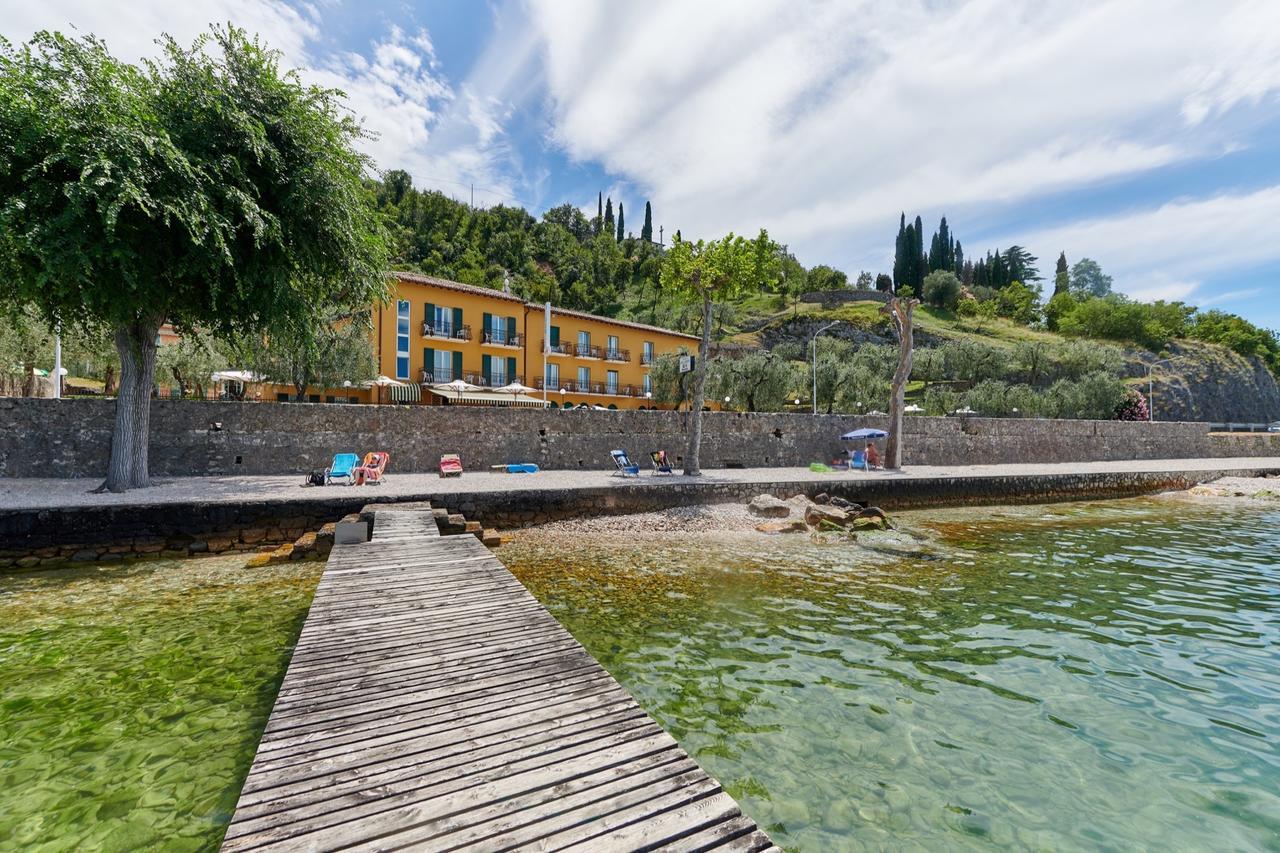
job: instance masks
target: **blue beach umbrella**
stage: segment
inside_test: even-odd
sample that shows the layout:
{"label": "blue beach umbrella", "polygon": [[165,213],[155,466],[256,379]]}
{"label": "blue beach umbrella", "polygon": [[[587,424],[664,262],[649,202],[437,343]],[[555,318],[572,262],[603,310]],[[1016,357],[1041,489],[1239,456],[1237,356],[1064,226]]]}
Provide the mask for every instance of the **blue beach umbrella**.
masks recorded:
{"label": "blue beach umbrella", "polygon": [[846,433],[841,436],[841,440],[846,441],[881,439],[888,437],[889,433],[887,431],[870,428],[861,428]]}

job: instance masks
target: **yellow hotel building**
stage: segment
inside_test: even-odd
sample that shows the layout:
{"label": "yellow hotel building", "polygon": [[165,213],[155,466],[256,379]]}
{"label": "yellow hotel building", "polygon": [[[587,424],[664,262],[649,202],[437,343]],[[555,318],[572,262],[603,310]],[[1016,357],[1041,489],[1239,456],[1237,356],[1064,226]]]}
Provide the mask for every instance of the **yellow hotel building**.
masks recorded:
{"label": "yellow hotel building", "polygon": [[544,396],[550,404],[568,408],[584,404],[621,409],[654,408],[648,369],[658,356],[683,350],[696,352],[698,338],[664,329],[553,307],[544,377],[544,307],[501,291],[408,272],[394,272],[393,298],[374,312],[375,354],[380,373],[406,385],[369,389],[361,400],[431,404],[502,404],[510,398],[484,391],[471,394],[437,390],[432,387],[459,379],[482,389],[494,389],[516,381],[537,390],[518,399],[525,405],[540,405]]}

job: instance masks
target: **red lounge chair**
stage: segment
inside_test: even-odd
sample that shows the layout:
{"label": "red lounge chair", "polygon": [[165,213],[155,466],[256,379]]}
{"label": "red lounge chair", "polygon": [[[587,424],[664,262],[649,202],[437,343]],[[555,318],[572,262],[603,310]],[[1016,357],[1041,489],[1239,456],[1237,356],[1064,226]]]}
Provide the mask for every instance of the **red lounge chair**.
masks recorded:
{"label": "red lounge chair", "polygon": [[382,483],[386,468],[389,463],[389,454],[385,452],[368,452],[361,466],[354,470],[356,484],[362,484],[373,485]]}
{"label": "red lounge chair", "polygon": [[448,454],[442,456],[440,460],[440,477],[457,476],[461,476],[463,472],[462,462],[457,454]]}

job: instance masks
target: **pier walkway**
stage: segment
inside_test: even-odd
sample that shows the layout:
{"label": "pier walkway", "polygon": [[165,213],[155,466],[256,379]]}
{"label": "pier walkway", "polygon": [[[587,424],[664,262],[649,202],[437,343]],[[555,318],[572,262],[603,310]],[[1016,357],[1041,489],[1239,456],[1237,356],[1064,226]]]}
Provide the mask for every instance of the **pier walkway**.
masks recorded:
{"label": "pier walkway", "polygon": [[668,736],[479,541],[471,536],[440,537],[430,511],[377,510],[372,542],[334,547],[223,843],[223,849],[407,849],[761,850],[777,849],[722,789]]}

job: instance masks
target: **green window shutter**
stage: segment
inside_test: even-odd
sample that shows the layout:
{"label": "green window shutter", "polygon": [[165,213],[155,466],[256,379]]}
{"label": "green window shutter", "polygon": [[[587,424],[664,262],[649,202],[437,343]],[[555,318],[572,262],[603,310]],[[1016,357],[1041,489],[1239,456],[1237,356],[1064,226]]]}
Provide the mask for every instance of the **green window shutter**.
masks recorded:
{"label": "green window shutter", "polygon": [[553,325],[550,327],[551,337],[551,346],[558,346],[560,342],[560,330],[558,326]]}
{"label": "green window shutter", "polygon": [[516,329],[516,318],[509,315],[506,319],[506,325],[507,341],[510,345],[515,339]]}
{"label": "green window shutter", "polygon": [[463,310],[460,308],[453,308],[453,322],[455,333],[463,326]]}
{"label": "green window shutter", "polygon": [[516,375],[516,367],[517,359],[513,357],[507,357],[507,377],[509,382],[514,382]]}
{"label": "green window shutter", "polygon": [[491,327],[491,321],[492,317],[491,313],[485,312],[483,315],[483,332],[487,333]]}
{"label": "green window shutter", "polygon": [[433,372],[435,368],[435,349],[428,347],[424,349],[424,370],[428,372]]}
{"label": "green window shutter", "polygon": [[489,383],[492,383],[492,357],[487,354],[482,355],[482,375],[485,381]]}
{"label": "green window shutter", "polygon": [[452,355],[454,379],[458,379],[462,378],[463,362],[463,355],[461,351],[454,351]]}
{"label": "green window shutter", "polygon": [[435,305],[432,303],[426,303],[425,308],[424,322],[428,325],[434,326],[435,320]]}

